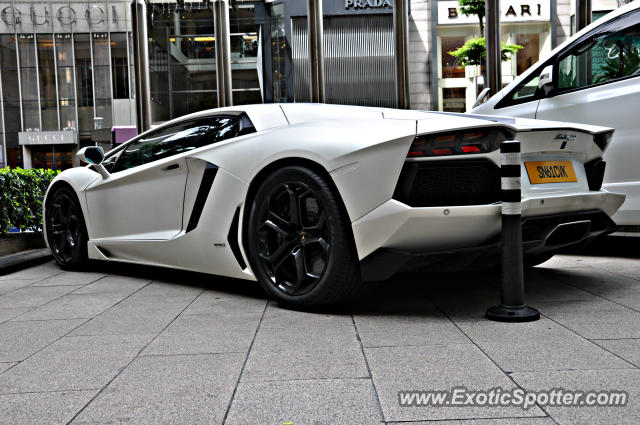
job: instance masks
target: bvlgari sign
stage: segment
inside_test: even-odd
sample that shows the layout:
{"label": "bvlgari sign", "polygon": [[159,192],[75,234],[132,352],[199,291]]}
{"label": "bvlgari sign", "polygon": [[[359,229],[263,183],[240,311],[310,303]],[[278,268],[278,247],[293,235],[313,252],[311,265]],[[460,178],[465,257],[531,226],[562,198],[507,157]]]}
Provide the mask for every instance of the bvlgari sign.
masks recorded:
{"label": "bvlgari sign", "polygon": [[384,7],[392,8],[392,0],[344,0],[345,8],[346,10],[355,9],[369,9],[386,8]]}
{"label": "bvlgari sign", "polygon": [[[513,22],[523,22],[550,21],[550,0],[500,0],[500,19],[502,23]],[[474,15],[469,16],[461,14],[457,0],[443,1],[438,2],[438,25],[461,24],[478,24],[478,18]]]}

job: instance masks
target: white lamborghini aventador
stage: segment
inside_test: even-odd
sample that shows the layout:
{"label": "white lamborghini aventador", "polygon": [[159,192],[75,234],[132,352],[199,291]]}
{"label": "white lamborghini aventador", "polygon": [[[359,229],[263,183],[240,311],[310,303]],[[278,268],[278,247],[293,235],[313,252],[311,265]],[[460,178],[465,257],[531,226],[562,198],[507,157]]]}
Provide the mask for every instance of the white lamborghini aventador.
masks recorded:
{"label": "white lamborghini aventador", "polygon": [[610,217],[621,206],[625,196],[602,191],[601,186],[605,165],[601,158],[612,134],[610,129],[585,125],[376,108],[310,104],[266,104],[215,109],[186,116],[163,124],[104,154],[99,147],[85,147],[78,154],[89,166],[66,170],[53,181],[45,198],[44,221],[45,236],[57,262],[64,267],[76,267],[90,259],[157,265],[258,281],[271,297],[293,306],[328,304],[346,300],[364,280],[385,279],[403,267],[445,265],[459,267],[472,263],[497,263],[500,226],[500,141],[514,139],[522,142],[522,203],[525,262],[532,266],[546,260],[564,246],[581,243],[615,229]]}

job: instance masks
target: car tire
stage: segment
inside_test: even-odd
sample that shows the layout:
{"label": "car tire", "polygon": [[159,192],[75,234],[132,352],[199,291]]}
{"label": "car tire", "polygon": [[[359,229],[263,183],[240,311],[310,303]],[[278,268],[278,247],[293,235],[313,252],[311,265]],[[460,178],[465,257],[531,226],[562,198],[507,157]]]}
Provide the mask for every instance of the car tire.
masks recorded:
{"label": "car tire", "polygon": [[551,253],[531,254],[525,254],[523,258],[523,263],[525,268],[531,268],[541,264],[547,261],[552,258],[555,254],[555,252]]}
{"label": "car tire", "polygon": [[46,207],[45,222],[48,242],[55,260],[63,269],[79,269],[88,262],[87,247],[88,237],[84,217],[75,192],[67,186],[60,186],[47,198]]}
{"label": "car tire", "polygon": [[313,170],[299,166],[289,166],[278,170],[266,178],[260,185],[250,205],[250,213],[247,228],[248,259],[256,277],[269,296],[284,305],[296,308],[334,305],[344,303],[353,297],[361,286],[359,263],[352,234],[350,222],[338,196],[326,180]]}

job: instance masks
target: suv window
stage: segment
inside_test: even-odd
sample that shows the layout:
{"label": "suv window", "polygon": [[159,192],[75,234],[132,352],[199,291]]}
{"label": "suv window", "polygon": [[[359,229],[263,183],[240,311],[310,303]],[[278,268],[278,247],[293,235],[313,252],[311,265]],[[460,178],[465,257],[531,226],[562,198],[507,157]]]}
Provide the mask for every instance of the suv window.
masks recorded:
{"label": "suv window", "polygon": [[557,73],[557,89],[561,91],[572,90],[609,82],[635,75],[640,75],[640,22],[626,28],[615,31],[604,31],[588,38],[571,50],[559,61]]}
{"label": "suv window", "polygon": [[218,117],[210,117],[181,123],[160,129],[130,143],[126,146],[118,156],[112,172],[117,172],[135,167],[218,142],[247,133],[247,128],[243,129],[242,118],[238,117],[222,116]]}

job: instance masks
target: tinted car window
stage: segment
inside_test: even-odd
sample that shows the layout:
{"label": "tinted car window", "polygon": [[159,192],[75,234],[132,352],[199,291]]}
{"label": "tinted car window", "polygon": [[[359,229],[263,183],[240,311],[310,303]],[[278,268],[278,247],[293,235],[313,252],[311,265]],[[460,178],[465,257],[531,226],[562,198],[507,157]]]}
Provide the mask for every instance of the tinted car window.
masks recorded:
{"label": "tinted car window", "polygon": [[621,30],[601,33],[593,36],[574,48],[564,57],[559,61],[557,75],[557,88],[561,91],[581,88],[604,83],[640,74],[640,22]]}
{"label": "tinted car window", "polygon": [[236,117],[212,117],[199,120],[185,122],[158,130],[130,143],[120,154],[113,168],[113,172],[125,170],[195,149],[240,135],[241,131],[241,119]]}

